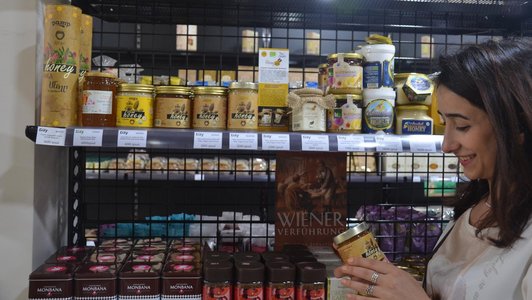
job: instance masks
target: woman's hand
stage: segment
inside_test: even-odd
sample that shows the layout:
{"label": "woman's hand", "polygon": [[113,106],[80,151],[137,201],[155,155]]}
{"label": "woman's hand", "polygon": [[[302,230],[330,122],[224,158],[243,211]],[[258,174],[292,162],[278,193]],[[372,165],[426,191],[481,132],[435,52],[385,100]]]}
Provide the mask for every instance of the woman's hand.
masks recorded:
{"label": "woman's hand", "polygon": [[399,269],[389,262],[377,261],[372,259],[362,258],[350,258],[346,264],[336,269],[334,273],[336,277],[348,277],[352,280],[346,278],[342,279],[342,284],[347,287],[354,290],[354,293],[347,295],[347,299],[366,300],[380,299],[387,300],[430,300],[419,282],[414,279],[411,275],[404,271]]}

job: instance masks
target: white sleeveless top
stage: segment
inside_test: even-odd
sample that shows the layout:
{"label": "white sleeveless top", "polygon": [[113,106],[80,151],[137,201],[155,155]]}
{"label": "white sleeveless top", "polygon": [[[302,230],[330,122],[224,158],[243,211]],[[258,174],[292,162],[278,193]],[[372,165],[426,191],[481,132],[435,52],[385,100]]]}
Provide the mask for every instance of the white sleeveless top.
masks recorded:
{"label": "white sleeveless top", "polygon": [[[439,295],[440,299],[455,300],[532,300],[532,226],[530,221],[522,235],[522,239],[518,240],[511,248],[498,248],[492,245],[486,240],[475,236],[475,228],[469,222],[471,209],[469,209],[457,220],[453,227],[451,223],[447,226],[446,231],[453,229],[430,261],[427,270],[427,293],[432,297]],[[495,237],[498,232],[497,228],[488,228],[482,231],[482,236],[490,236]]]}

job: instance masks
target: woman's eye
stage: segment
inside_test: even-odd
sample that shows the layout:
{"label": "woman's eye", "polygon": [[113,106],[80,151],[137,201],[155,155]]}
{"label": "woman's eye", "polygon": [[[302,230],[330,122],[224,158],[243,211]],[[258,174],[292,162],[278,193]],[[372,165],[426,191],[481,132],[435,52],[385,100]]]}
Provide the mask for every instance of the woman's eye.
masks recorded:
{"label": "woman's eye", "polygon": [[469,126],[458,126],[455,128],[459,131],[466,131],[471,127]]}

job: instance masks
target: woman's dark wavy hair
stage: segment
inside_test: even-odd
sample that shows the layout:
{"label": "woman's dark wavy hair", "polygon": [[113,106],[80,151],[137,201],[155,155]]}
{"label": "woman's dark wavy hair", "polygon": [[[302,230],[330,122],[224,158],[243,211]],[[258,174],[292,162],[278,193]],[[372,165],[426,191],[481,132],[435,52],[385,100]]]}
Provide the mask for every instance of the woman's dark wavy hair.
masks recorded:
{"label": "woman's dark wavy hair", "polygon": [[451,203],[455,211],[455,218],[480,201],[483,196],[490,192],[492,207],[491,212],[478,224],[477,237],[482,229],[495,225],[500,229],[498,237],[489,240],[497,247],[509,247],[520,238],[532,215],[532,38],[508,38],[498,41],[490,41],[477,45],[471,45],[453,55],[440,58],[441,72],[436,82],[447,87],[455,93],[465,98],[473,105],[485,111],[493,128],[497,146],[495,168],[491,192],[486,180],[474,180],[469,183],[462,195]]}

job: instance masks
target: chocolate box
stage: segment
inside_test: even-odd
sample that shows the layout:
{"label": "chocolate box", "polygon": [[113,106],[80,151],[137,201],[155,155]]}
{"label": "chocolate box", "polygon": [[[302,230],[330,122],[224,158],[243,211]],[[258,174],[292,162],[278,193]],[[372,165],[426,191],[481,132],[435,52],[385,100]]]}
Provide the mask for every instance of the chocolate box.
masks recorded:
{"label": "chocolate box", "polygon": [[29,284],[28,299],[33,300],[48,299],[53,300],[55,299],[60,300],[73,299],[73,273],[75,266],[71,264],[43,264],[30,274],[29,279]]}
{"label": "chocolate box", "polygon": [[101,252],[97,250],[92,254],[88,260],[88,262],[93,263],[115,263],[119,264],[125,262],[128,256],[128,252]]}
{"label": "chocolate box", "polygon": [[106,264],[91,263],[82,265],[76,270],[74,278],[74,299],[82,299],[101,300],[116,299],[117,293],[117,279],[119,266],[115,264]]}
{"label": "chocolate box", "polygon": [[119,274],[119,300],[132,299],[147,299],[160,300],[160,275],[162,267],[161,263],[129,262],[127,262],[123,267]]}
{"label": "chocolate box", "polygon": [[162,291],[161,300],[179,299],[200,300],[202,293],[202,288],[201,265],[197,264],[186,264],[169,262],[164,267],[162,279]]}
{"label": "chocolate box", "polygon": [[130,260],[133,262],[143,262],[160,263],[164,263],[165,261],[165,253],[163,252],[138,252],[134,251],[130,256]]}
{"label": "chocolate box", "polygon": [[201,263],[201,258],[200,253],[196,251],[197,252],[189,252],[191,253],[183,252],[171,252],[169,253],[167,258],[167,262],[172,263]]}

